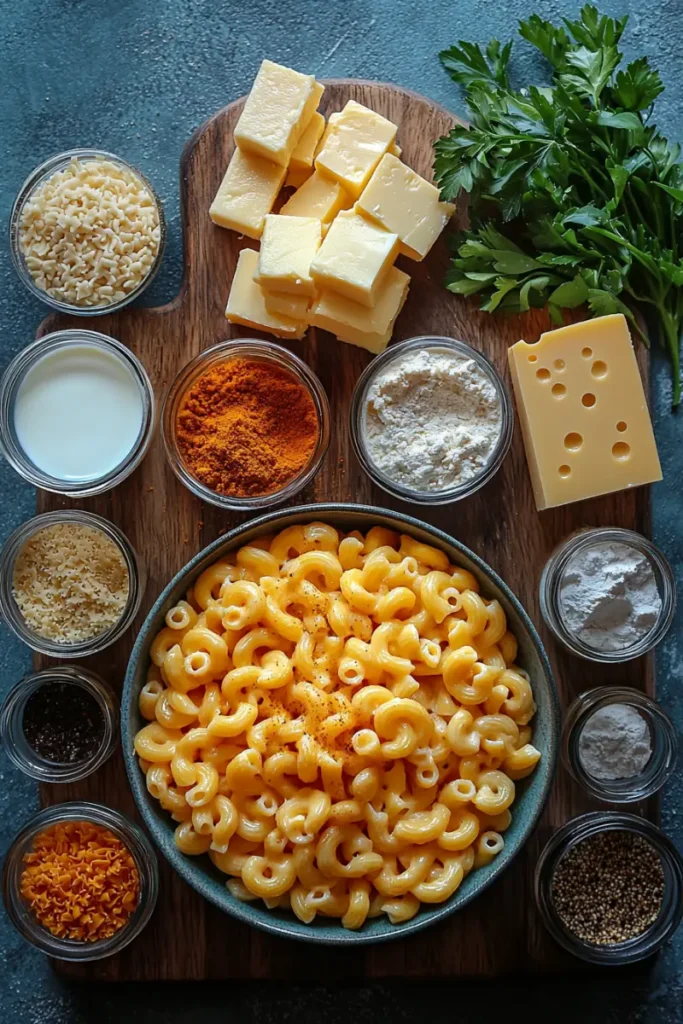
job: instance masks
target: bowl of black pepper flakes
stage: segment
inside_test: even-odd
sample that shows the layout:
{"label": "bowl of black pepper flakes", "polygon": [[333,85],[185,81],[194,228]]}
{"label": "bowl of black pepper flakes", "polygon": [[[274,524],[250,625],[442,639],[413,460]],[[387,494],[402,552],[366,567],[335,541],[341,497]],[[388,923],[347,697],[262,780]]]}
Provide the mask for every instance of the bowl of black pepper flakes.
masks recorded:
{"label": "bowl of black pepper flakes", "polygon": [[118,702],[110,686],[97,675],[87,670],[68,666],[60,666],[35,673],[20,680],[9,693],[0,711],[0,740],[10,759],[29,776],[43,782],[72,782],[86,777],[103,764],[113,751],[118,739]]}
{"label": "bowl of black pepper flakes", "polygon": [[683,916],[683,860],[669,838],[654,824],[637,816],[618,812],[593,812],[574,819],[555,832],[541,853],[535,874],[535,896],[544,923],[557,942],[574,955],[589,962],[602,965],[621,965],[636,962],[653,954],[673,935]]}

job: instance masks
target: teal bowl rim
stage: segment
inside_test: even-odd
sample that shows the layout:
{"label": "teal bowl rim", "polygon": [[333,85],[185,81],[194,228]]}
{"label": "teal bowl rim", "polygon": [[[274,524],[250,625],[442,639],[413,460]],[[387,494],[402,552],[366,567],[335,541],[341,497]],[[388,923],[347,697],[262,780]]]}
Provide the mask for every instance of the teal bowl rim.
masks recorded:
{"label": "teal bowl rim", "polygon": [[[403,513],[363,504],[323,503],[290,507],[265,514],[244,523],[218,538],[193,557],[168,583],[148,613],[131,652],[121,697],[121,738],[126,771],[137,808],[156,845],[180,877],[206,899],[238,920],[278,937],[334,946],[368,945],[409,936],[441,920],[470,903],[501,875],[530,837],[547,801],[559,755],[560,707],[550,661],[532,620],[510,588],[482,558],[444,531]],[[310,925],[303,924],[291,912],[265,909],[260,901],[245,904],[228,893],[223,876],[206,857],[187,857],[175,847],[173,820],[148,793],[133,747],[134,734],[142,723],[136,704],[141,680],[135,681],[141,665],[147,666],[149,646],[167,611],[196,576],[222,553],[244,542],[246,536],[272,531],[273,527],[320,520],[334,522],[347,515],[414,535],[425,534],[438,545],[452,548],[471,563],[493,588],[497,588],[523,627],[538,659],[547,690],[547,737],[537,770],[523,783],[523,797],[533,786],[534,798],[517,835],[489,865],[471,873],[452,897],[443,903],[423,906],[416,917],[401,925],[391,925],[386,918],[375,918],[358,931],[345,930],[338,921],[319,917]]]}

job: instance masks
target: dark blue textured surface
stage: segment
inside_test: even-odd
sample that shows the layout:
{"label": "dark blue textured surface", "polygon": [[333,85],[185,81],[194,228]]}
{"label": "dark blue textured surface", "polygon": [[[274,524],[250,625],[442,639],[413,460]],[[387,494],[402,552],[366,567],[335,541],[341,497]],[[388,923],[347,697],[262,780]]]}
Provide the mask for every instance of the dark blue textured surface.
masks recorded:
{"label": "dark blue textured surface", "polygon": [[[182,259],[178,207],[178,159],[190,132],[220,106],[244,93],[263,55],[323,75],[389,80],[421,92],[462,114],[461,96],[438,66],[436,52],[461,37],[486,41],[493,35],[511,36],[518,20],[535,10],[547,17],[575,14],[580,4],[564,0],[430,0],[426,4],[408,0],[247,0],[0,0],[0,136],[4,161],[0,190],[0,222],[6,223],[13,197],[30,170],[52,153],[81,145],[97,145],[126,157],[148,174],[166,204],[170,240],[164,265],[145,301],[151,304],[170,299],[179,285]],[[484,1015],[526,1011],[529,1020],[625,1022],[646,1021],[661,1024],[683,1020],[683,934],[650,969],[638,968],[574,982],[559,980],[446,985],[345,987],[329,993],[316,978],[311,989],[239,985],[77,987],[64,985],[52,975],[46,961],[23,944],[0,914],[0,1020],[22,1024],[79,1024],[83,1021],[180,1022],[198,1021],[281,1022],[409,1021],[420,1017],[469,1023]],[[672,137],[683,137],[679,82],[683,41],[682,0],[664,0],[642,5],[633,0],[604,0],[605,12],[632,14],[624,47],[627,54],[646,53],[660,69],[668,90],[656,108],[660,124]],[[654,537],[675,565],[683,592],[683,529],[679,510],[682,422],[668,413],[668,367],[657,360],[654,378],[657,435],[666,481],[654,488]],[[31,339],[46,310],[30,298],[12,274],[6,245],[0,244],[0,362],[2,366]],[[13,833],[37,805],[35,788],[0,756],[0,846],[4,851]],[[665,707],[682,728],[683,708],[679,694],[683,657],[680,616],[658,658],[659,694]],[[4,464],[0,465],[0,541],[33,512],[33,494]],[[2,629],[0,633],[0,690],[3,694],[29,666],[28,654]],[[676,780],[663,795],[663,824],[680,846],[683,838],[683,788]],[[516,67],[528,74],[527,50],[520,45]]]}

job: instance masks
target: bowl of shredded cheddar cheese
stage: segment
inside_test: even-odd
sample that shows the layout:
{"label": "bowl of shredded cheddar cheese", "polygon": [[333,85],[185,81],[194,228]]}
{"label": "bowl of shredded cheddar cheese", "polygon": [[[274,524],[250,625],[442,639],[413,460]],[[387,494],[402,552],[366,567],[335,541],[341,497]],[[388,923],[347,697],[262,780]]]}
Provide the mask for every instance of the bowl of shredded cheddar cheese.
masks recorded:
{"label": "bowl of shredded cheddar cheese", "polygon": [[13,925],[28,942],[46,954],[66,961],[83,962],[101,959],[119,952],[139,935],[152,917],[158,893],[158,865],[152,846],[143,831],[122,813],[100,804],[73,801],[45,808],[32,817],[15,836],[4,862],[2,884],[5,909]]}
{"label": "bowl of shredded cheddar cheese", "polygon": [[416,932],[468,904],[500,875],[532,833],[550,789],[558,750],[559,710],[551,668],[532,621],[507,586],[482,559],[445,533],[409,516],[363,505],[317,504],[267,514],[227,534],[199,553],[164,589],[142,627],[130,659],[121,702],[123,750],[132,791],[149,831],[176,871],[205,898],[242,921],[280,936],[330,944],[373,943]]}

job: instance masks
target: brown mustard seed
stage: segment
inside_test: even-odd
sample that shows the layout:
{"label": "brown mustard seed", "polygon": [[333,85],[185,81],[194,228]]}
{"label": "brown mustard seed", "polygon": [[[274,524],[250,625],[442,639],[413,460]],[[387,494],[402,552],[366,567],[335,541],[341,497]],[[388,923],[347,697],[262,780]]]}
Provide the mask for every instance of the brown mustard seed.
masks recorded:
{"label": "brown mustard seed", "polygon": [[644,933],[657,919],[664,898],[664,874],[659,854],[647,840],[628,831],[605,831],[579,842],[562,857],[555,871],[552,883],[552,895],[555,908],[566,928],[584,941],[598,945],[610,945],[624,942]]}

